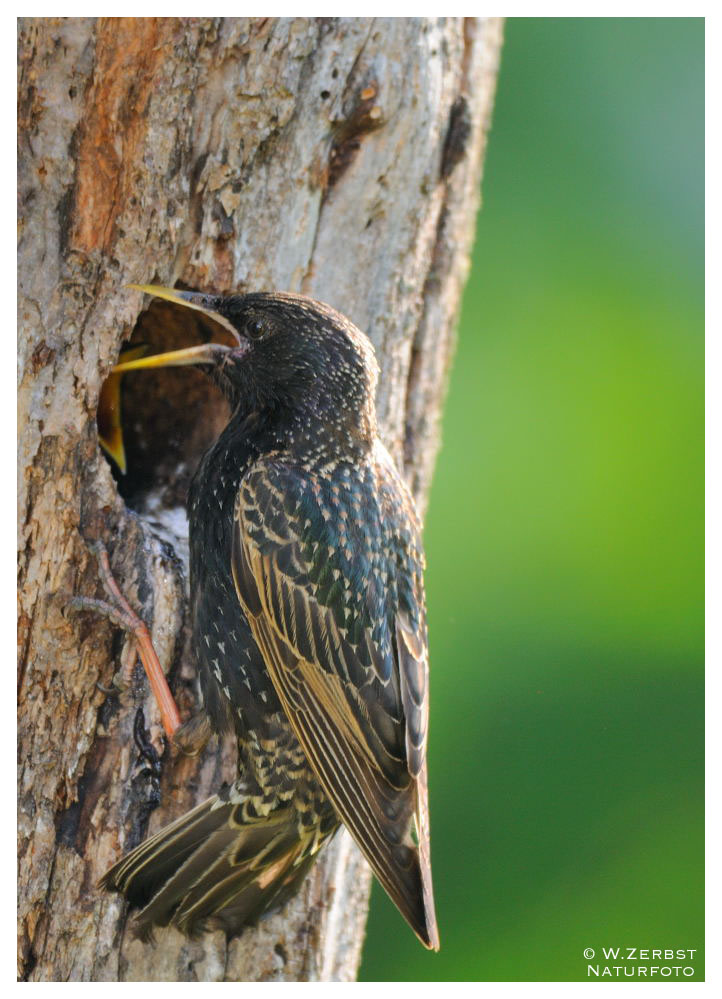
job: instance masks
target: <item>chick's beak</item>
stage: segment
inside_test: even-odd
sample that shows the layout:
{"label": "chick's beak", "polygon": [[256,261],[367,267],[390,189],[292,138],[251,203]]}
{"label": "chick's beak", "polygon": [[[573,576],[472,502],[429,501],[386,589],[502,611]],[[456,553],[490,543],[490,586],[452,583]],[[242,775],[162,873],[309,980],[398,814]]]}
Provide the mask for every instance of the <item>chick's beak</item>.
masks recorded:
{"label": "chick's beak", "polygon": [[[97,412],[98,435],[100,444],[116,464],[122,474],[126,473],[126,457],[122,429],[122,406],[121,389],[122,373],[111,372],[101,388]],[[125,363],[142,357],[148,348],[144,343],[124,349],[120,355],[121,362]]]}

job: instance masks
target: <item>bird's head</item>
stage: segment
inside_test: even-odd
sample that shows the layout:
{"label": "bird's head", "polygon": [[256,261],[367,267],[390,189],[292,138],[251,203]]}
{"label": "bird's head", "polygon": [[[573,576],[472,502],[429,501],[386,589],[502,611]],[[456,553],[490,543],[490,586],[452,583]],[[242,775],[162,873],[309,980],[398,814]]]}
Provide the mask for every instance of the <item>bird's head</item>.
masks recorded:
{"label": "bird's head", "polygon": [[306,297],[288,293],[255,293],[244,295],[216,296],[150,285],[130,287],[201,312],[233,335],[234,347],[211,343],[120,363],[113,370],[118,373],[166,366],[197,365],[219,385],[234,410],[256,411],[292,425],[317,419],[345,433],[372,441],[376,431],[375,398],[378,367],[370,340],[347,319],[330,307]]}

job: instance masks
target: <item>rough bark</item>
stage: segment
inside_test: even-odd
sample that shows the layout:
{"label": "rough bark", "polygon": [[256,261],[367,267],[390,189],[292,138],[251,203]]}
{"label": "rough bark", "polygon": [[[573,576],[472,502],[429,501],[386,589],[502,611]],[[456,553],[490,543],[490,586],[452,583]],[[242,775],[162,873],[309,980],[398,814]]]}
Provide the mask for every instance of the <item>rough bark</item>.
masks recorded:
{"label": "rough bark", "polygon": [[[96,880],[121,853],[205,796],[234,771],[232,750],[214,743],[195,761],[165,749],[158,717],[142,677],[120,698],[103,693],[117,667],[126,639],[107,621],[66,611],[72,593],[99,594],[97,570],[86,543],[99,536],[107,543],[116,577],[150,624],[160,658],[187,715],[197,695],[186,643],[183,492],[192,465],[223,419],[222,403],[193,373],[130,384],[125,402],[131,469],[125,480],[114,475],[98,446],[95,415],[101,386],[141,313],[142,299],[123,285],[153,281],[215,291],[276,289],[299,290],[336,306],[372,337],[383,369],[377,403],[384,438],[408,475],[423,508],[438,440],[438,427],[459,299],[467,268],[501,38],[499,19],[25,19],[19,26],[19,846],[19,975],[25,980],[351,980],[358,968],[370,879],[367,866],[345,832],[331,844],[298,895],[283,911],[228,943],[220,933],[189,941],[170,930],[158,934],[155,945],[135,940],[121,900],[97,892]],[[173,314],[156,307],[145,312],[135,334],[156,347],[188,343],[173,327]],[[137,708],[162,758],[160,777],[149,773],[132,738]]]}

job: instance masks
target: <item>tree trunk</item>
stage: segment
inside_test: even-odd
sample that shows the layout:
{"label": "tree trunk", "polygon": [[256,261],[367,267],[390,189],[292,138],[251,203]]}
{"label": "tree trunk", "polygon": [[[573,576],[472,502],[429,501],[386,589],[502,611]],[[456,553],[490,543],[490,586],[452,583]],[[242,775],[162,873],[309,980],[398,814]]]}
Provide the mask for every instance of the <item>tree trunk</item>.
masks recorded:
{"label": "tree trunk", "polygon": [[[196,760],[165,749],[155,706],[141,675],[123,696],[106,694],[127,639],[106,620],[66,610],[72,594],[99,595],[98,573],[87,542],[105,540],[116,577],[151,627],[155,645],[186,718],[197,700],[185,615],[187,526],[182,509],[187,477],[224,420],[223,402],[196,372],[159,372],[154,382],[125,378],[129,475],[117,476],[99,448],[95,415],[102,383],[130,334],[157,349],[189,345],[161,304],[146,310],[127,282],[174,284],[213,291],[286,289],[304,292],[337,307],[371,336],[382,367],[377,406],[384,439],[404,469],[423,509],[438,441],[438,427],[461,289],[466,274],[501,39],[499,19],[381,19],[24,18],[19,28],[19,802],[19,975],[26,980],[324,981],[356,978],[371,876],[345,830],[327,848],[297,897],[281,912],[228,943],[221,932],[190,941],[171,930],[157,933],[155,945],[136,940],[121,899],[97,891],[96,881],[123,852],[214,790],[234,773],[233,747],[214,743]],[[135,718],[162,755],[159,774],[144,762],[133,736]]]}

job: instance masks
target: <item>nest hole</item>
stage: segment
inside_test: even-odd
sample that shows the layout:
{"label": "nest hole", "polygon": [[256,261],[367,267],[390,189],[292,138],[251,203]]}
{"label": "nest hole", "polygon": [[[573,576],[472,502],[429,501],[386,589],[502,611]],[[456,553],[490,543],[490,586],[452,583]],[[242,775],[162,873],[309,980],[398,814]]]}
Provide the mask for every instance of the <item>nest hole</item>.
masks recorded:
{"label": "nest hole", "polygon": [[[107,381],[104,385],[98,412],[98,432],[102,439],[107,439],[109,411],[119,404],[119,418],[125,455],[125,471],[105,452],[120,495],[128,507],[158,525],[172,525],[172,533],[177,536],[188,535],[184,521],[188,487],[201,458],[216,439],[228,421],[229,408],[221,392],[203,372],[189,366],[125,372],[120,380],[119,393]],[[212,340],[229,343],[228,333],[202,314],[175,304],[157,300],[140,314],[129,340],[121,347],[121,358],[128,349],[142,348],[150,355],[196,345]]]}

